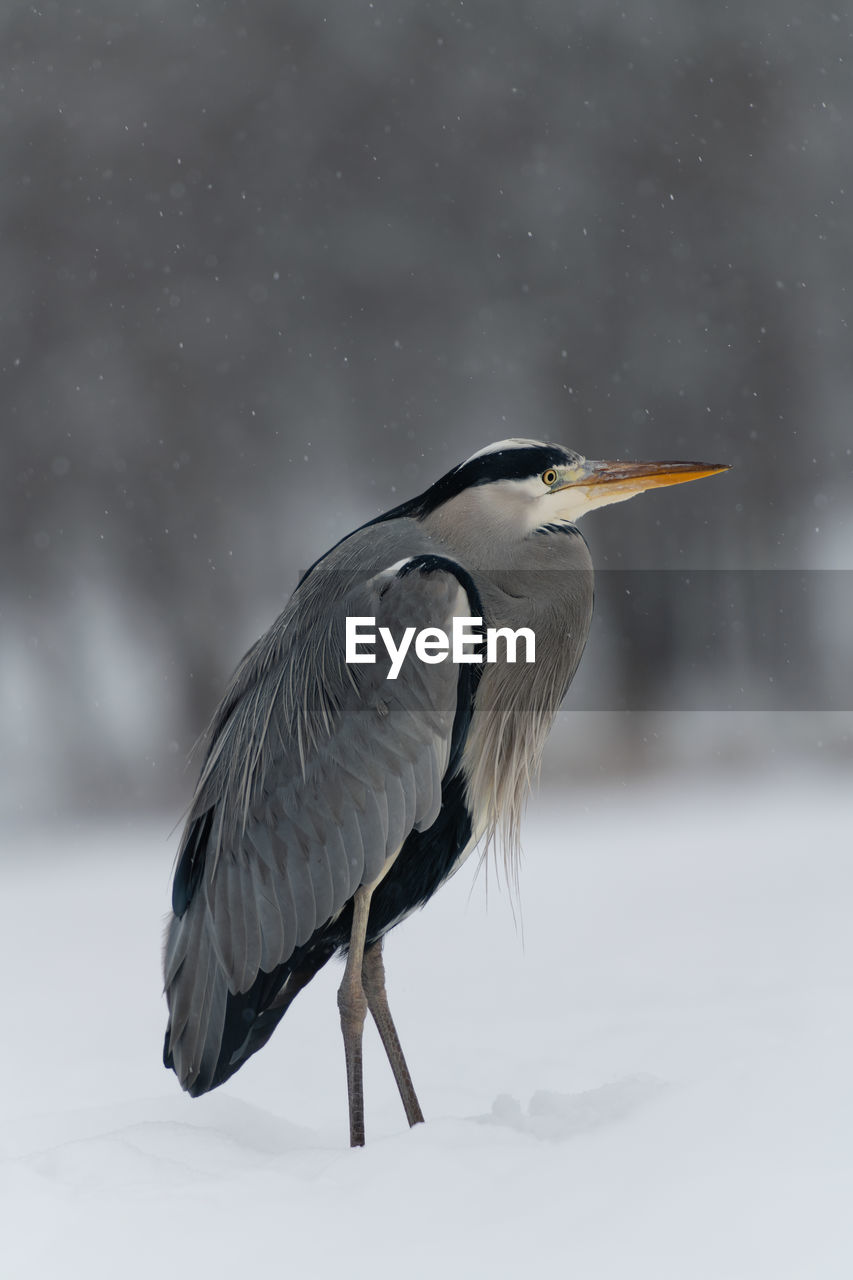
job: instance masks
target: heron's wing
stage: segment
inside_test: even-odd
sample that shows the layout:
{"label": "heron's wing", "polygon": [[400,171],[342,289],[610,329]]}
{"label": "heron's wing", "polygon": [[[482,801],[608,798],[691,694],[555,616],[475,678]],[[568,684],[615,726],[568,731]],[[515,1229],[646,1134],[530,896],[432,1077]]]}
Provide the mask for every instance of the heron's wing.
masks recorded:
{"label": "heron's wing", "polygon": [[[470,668],[449,661],[423,663],[410,648],[395,679],[389,678],[390,660],[378,629],[386,627],[397,646],[404,634],[434,626],[450,634],[453,616],[479,615],[479,599],[470,577],[454,561],[423,554],[354,585],[314,583],[317,598],[296,602],[247,660],[252,668],[237,675],[242,688],[219,720],[181,847],[165,959],[172,1060],[185,1086],[218,1049],[227,995],[249,990],[260,972],[269,973],[343,908],[359,886],[379,880],[413,829],[427,830],[439,814],[444,774],[457,768],[470,710]],[[375,658],[371,665],[345,662],[346,617],[375,618]],[[332,604],[318,604],[316,599],[332,596]]]}

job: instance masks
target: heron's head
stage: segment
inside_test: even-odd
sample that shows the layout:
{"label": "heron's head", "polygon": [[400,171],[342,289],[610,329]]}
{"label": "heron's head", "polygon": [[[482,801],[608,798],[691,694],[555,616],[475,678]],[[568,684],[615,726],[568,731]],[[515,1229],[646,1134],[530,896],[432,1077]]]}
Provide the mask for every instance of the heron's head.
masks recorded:
{"label": "heron's head", "polygon": [[550,525],[572,524],[594,508],[626,500],[645,490],[693,480],[729,469],[726,465],[676,461],[644,462],[592,461],[565,447],[515,437],[489,445],[446,474],[415,502],[422,518],[435,514],[446,519],[476,519],[486,534],[523,536]]}

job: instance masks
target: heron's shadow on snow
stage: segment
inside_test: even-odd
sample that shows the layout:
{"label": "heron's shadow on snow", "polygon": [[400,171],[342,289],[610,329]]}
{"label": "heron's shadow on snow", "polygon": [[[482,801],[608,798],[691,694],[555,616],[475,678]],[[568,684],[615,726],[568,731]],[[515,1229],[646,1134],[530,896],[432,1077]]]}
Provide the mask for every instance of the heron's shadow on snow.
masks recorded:
{"label": "heron's shadow on snow", "polygon": [[644,1075],[616,1081],[576,1094],[539,1091],[533,1094],[526,1112],[518,1100],[510,1095],[501,1095],[496,1098],[489,1114],[475,1117],[477,1123],[510,1128],[541,1140],[562,1141],[622,1121],[658,1098],[672,1086],[655,1077]]}

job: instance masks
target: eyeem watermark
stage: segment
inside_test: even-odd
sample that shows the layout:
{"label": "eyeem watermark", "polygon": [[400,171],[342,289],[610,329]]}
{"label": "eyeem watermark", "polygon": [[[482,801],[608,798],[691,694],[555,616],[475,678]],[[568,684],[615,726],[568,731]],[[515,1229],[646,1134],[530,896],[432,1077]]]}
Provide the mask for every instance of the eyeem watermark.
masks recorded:
{"label": "eyeem watermark", "polygon": [[[378,633],[391,660],[388,679],[396,679],[414,639],[414,654],[425,664],[438,664],[449,658],[455,663],[494,663],[498,661],[498,639],[504,640],[506,662],[515,663],[519,638],[524,640],[525,662],[535,662],[535,633],[525,626],[515,630],[505,627],[482,629],[482,617],[453,617],[451,636],[441,628],[429,627],[418,630],[412,626],[405,628],[398,646],[389,628],[379,626]],[[346,641],[345,658],[347,663],[376,663],[376,654],[371,651],[364,651],[363,646],[375,646],[377,631],[365,629],[375,627],[375,618],[371,616],[347,616],[346,621]],[[485,637],[485,660],[482,652],[472,651],[472,645],[481,645]]]}

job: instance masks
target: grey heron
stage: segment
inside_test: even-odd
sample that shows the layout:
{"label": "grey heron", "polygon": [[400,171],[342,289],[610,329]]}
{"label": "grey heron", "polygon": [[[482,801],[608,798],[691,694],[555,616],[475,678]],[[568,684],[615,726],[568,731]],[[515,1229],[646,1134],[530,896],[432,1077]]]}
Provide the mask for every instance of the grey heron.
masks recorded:
{"label": "grey heron", "polygon": [[[193,1097],[219,1086],[266,1042],[296,996],[336,952],[347,955],[338,1000],[344,1043],[352,1146],[364,1144],[361,1035],[368,1009],[377,1025],[411,1126],[423,1118],[387,1002],[382,951],[384,935],[430,898],[478,844],[501,832],[511,850],[516,842],[522,803],[555,715],[580,661],[590,624],[593,599],[592,560],[576,521],[587,512],[654,487],[698,479],[728,468],[696,462],[595,462],[559,445],[514,438],[489,445],[439,479],[425,492],[359,527],[311,565],[281,614],[241,662],[208,730],[206,755],[179,847],[164,952],[165,989],[169,1010],[163,1060]],[[477,643],[452,657],[436,640],[460,618],[480,620],[506,639],[505,657],[486,663]],[[347,656],[347,628],[352,619],[369,620],[390,645],[362,662]],[[509,636],[525,627],[536,636],[534,661],[511,661]],[[405,636],[428,636],[392,668],[392,652],[401,653]]]}

